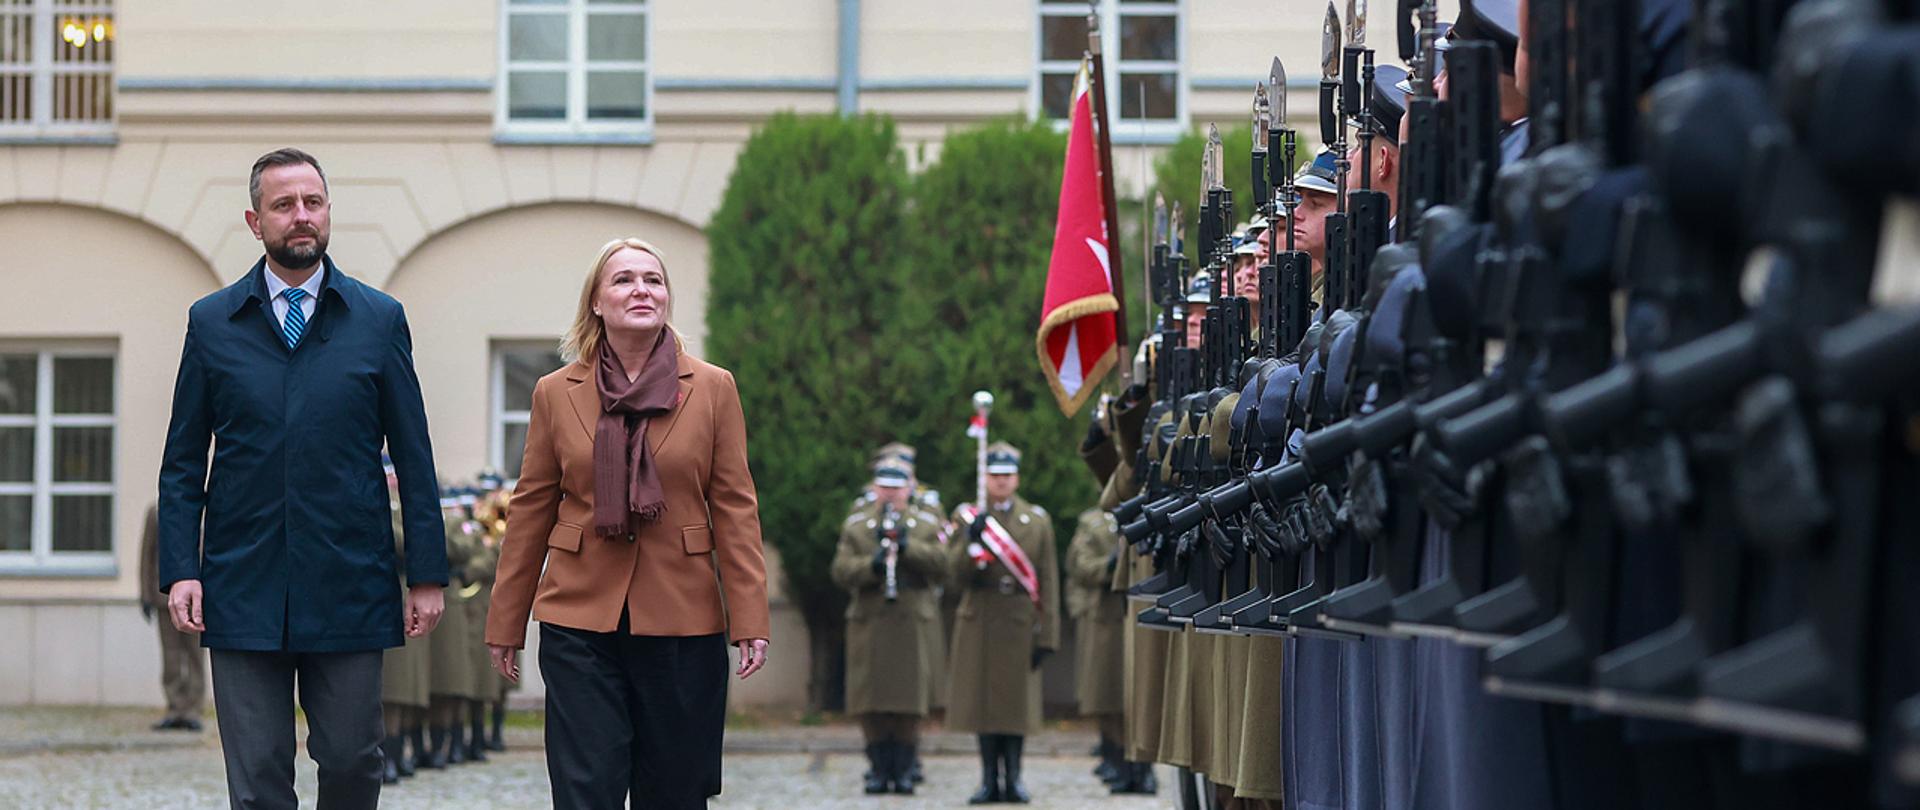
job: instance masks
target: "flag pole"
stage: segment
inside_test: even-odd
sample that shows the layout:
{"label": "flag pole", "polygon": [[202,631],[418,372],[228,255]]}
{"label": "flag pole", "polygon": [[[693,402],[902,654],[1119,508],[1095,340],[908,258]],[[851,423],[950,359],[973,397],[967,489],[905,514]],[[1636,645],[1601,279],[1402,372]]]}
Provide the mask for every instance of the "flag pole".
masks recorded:
{"label": "flag pole", "polygon": [[1112,150],[1099,25],[1096,7],[1087,16],[1088,26],[1089,91],[1092,95],[1092,106],[1099,159],[1107,237],[1110,252],[1109,281],[1118,306],[1115,312],[1115,325],[1119,356],[1116,366],[1123,386],[1131,384],[1131,365],[1132,353],[1127,326],[1121,241],[1114,185]]}

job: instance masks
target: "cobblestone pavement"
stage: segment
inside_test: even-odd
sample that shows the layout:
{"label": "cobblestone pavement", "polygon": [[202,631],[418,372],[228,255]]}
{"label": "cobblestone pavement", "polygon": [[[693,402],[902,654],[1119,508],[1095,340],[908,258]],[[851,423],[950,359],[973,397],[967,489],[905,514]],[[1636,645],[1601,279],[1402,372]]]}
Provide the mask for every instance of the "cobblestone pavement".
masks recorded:
{"label": "cobblestone pavement", "polygon": [[[225,803],[223,770],[217,746],[201,745],[63,753],[46,753],[0,758],[0,808],[212,808]],[[724,792],[711,806],[726,809],[884,808],[890,810],[963,807],[978,778],[977,759],[967,754],[944,754],[926,758],[928,781],[914,797],[865,797],[858,787],[865,758],[850,754],[818,753],[729,753],[725,761]],[[387,808],[534,808],[550,806],[543,758],[539,751],[523,749],[495,755],[492,762],[427,773],[384,791],[382,805]],[[1085,755],[1028,757],[1025,782],[1035,797],[1034,808],[1163,808],[1172,804],[1172,790],[1163,786],[1161,797],[1109,797],[1088,773],[1093,760]],[[315,768],[303,754],[297,758],[298,788],[305,804],[314,800]]]}

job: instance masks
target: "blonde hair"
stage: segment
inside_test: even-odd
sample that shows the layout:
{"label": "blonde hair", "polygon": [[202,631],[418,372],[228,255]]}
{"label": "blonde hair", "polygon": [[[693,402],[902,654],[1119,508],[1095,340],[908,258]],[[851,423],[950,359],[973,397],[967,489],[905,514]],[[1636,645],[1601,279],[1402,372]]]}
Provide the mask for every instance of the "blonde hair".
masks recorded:
{"label": "blonde hair", "polygon": [[605,337],[605,321],[593,312],[593,305],[605,266],[615,254],[623,250],[637,250],[651,255],[660,265],[669,297],[666,314],[669,321],[667,328],[672,329],[670,322],[672,315],[672,290],[671,277],[666,260],[658,249],[645,240],[630,237],[615,239],[602,246],[585,280],[574,321],[561,340],[559,353],[566,362],[596,356]]}

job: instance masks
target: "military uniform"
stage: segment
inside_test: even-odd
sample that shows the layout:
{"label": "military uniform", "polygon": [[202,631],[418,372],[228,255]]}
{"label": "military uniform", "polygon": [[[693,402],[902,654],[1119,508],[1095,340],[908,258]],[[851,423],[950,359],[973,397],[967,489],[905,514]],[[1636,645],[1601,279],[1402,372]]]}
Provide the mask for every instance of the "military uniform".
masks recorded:
{"label": "military uniform", "polygon": [[471,596],[464,578],[466,568],[479,545],[477,525],[457,512],[458,503],[449,503],[445,523],[445,540],[450,570],[456,575],[445,592],[444,609],[440,622],[430,636],[432,712],[430,734],[431,751],[430,766],[435,767],[465,762],[467,751],[463,742],[465,702],[474,698],[476,678],[474,672],[473,641],[467,604]]}
{"label": "military uniform", "polygon": [[[939,518],[912,507],[896,511],[877,500],[858,508],[844,520],[831,570],[834,583],[852,593],[846,616],[846,712],[861,716],[871,767],[867,787],[869,793],[913,793],[911,769],[917,745],[919,721],[930,709],[936,675],[945,658],[928,641],[938,642],[941,631],[935,589],[946,573],[946,558],[939,540]],[[899,457],[884,460],[875,470],[876,485],[908,487],[912,479],[911,467]],[[882,533],[891,531],[900,543],[895,562],[895,598],[887,599]]]}
{"label": "military uniform", "polygon": [[178,729],[200,731],[206,692],[206,654],[199,646],[199,634],[179,630],[172,623],[166,595],[159,591],[157,557],[158,513],[156,505],[149,508],[142,533],[141,572],[141,601],[144,615],[157,627],[161,650],[161,682],[167,703],[167,715],[153,727],[157,730]]}
{"label": "military uniform", "polygon": [[[406,637],[402,647],[387,648],[383,653],[381,701],[385,734],[382,747],[386,762],[383,780],[390,785],[402,777],[413,775],[416,762],[426,752],[421,739],[423,720],[430,706],[431,690],[431,635],[424,637]],[[404,534],[400,511],[396,502],[392,510],[392,519],[396,558],[404,559]],[[410,733],[414,741],[414,756],[406,756],[404,740]],[[404,573],[401,579],[404,588]]]}
{"label": "military uniform", "polygon": [[469,583],[463,590],[467,592],[466,607],[468,626],[467,646],[472,684],[469,692],[467,749],[466,755],[469,760],[485,761],[486,757],[486,713],[489,706],[503,699],[505,679],[492,667],[490,654],[484,639],[484,634],[494,577],[500,551],[497,539],[490,532],[485,522],[475,519],[473,538],[474,550],[465,568],[464,579]]}
{"label": "military uniform", "polygon": [[[1019,775],[1024,736],[1038,731],[1041,724],[1041,680],[1038,662],[1058,647],[1060,601],[1058,564],[1051,521],[1047,511],[1016,496],[992,506],[988,513],[1007,533],[1032,564],[1038,583],[1038,601],[1024,590],[1011,569],[982,550],[981,540],[953,543],[949,555],[951,584],[962,592],[954,633],[947,727],[979,735],[983,762],[983,791],[975,797],[980,803],[1024,794]],[[1019,453],[1006,443],[997,443],[988,450],[988,475],[1017,473]]]}
{"label": "military uniform", "polygon": [[1129,617],[1125,595],[1112,589],[1114,570],[1119,560],[1118,525],[1110,514],[1095,508],[1081,514],[1068,554],[1066,570],[1070,582],[1080,588],[1084,600],[1076,616],[1076,692],[1080,715],[1098,720],[1101,735],[1100,749],[1104,764],[1118,776],[1119,749],[1124,731],[1124,636]]}

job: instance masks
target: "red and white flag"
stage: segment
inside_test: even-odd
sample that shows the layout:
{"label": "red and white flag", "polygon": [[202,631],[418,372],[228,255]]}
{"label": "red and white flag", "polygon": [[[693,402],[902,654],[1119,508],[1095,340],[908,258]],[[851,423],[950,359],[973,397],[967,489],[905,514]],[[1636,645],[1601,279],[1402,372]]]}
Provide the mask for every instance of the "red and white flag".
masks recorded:
{"label": "red and white flag", "polygon": [[1070,128],[1059,202],[1059,210],[1036,346],[1043,371],[1062,411],[1071,416],[1098,390],[1098,383],[1120,360],[1116,318],[1119,303],[1111,280],[1110,249],[1114,235],[1107,233],[1107,201],[1097,141],[1088,64],[1083,60],[1070,106]]}
{"label": "red and white flag", "polygon": [[982,439],[987,436],[988,424],[987,418],[984,414],[976,412],[970,419],[966,434],[969,438]]}

